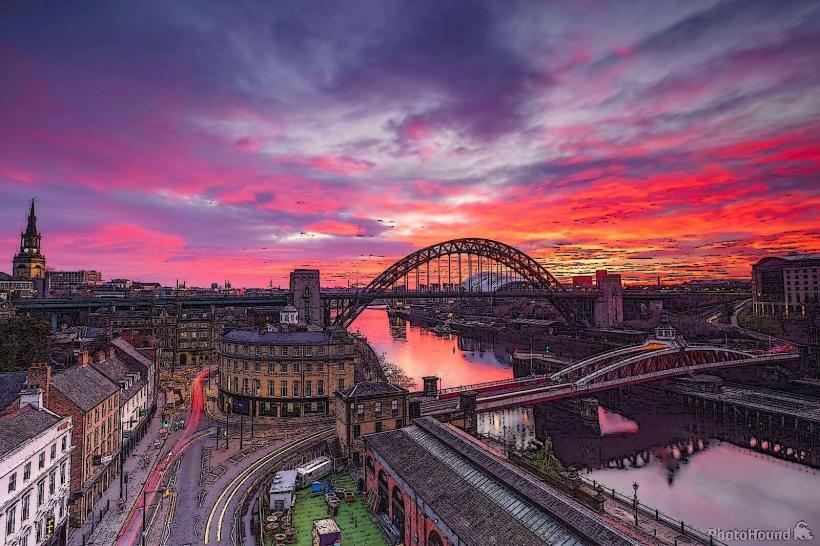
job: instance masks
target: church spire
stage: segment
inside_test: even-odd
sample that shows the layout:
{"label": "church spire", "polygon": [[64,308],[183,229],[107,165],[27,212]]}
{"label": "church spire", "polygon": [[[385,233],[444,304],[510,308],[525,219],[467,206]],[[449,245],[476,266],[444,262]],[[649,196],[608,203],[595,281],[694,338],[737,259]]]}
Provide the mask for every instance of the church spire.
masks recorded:
{"label": "church spire", "polygon": [[27,226],[26,230],[25,235],[30,236],[36,236],[37,234],[36,222],[35,205],[35,200],[31,198],[30,207],[30,211],[28,217]]}

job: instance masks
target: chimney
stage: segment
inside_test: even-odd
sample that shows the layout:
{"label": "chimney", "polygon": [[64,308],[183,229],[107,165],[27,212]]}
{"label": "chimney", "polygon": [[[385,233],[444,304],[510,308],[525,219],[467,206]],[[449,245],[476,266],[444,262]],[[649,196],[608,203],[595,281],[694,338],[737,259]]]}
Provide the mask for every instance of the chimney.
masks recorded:
{"label": "chimney", "polygon": [[78,365],[85,366],[89,364],[91,360],[89,352],[87,348],[81,348],[76,351],[76,362]]}
{"label": "chimney", "polygon": [[115,356],[115,347],[114,345],[110,345],[107,350],[107,355],[109,358]]}
{"label": "chimney", "polygon": [[33,407],[35,409],[39,410],[44,408],[43,399],[44,390],[41,388],[30,388],[28,389],[23,389],[20,393],[20,407],[22,408],[28,405]]}
{"label": "chimney", "polygon": [[98,351],[96,354],[96,362],[100,363],[104,362],[106,358],[106,354],[105,351]]}
{"label": "chimney", "polygon": [[[49,402],[49,389],[52,370],[51,366],[46,363],[36,363],[28,369],[27,373],[26,390],[40,390],[40,407],[47,407]],[[24,396],[21,392],[21,406],[23,403]]]}

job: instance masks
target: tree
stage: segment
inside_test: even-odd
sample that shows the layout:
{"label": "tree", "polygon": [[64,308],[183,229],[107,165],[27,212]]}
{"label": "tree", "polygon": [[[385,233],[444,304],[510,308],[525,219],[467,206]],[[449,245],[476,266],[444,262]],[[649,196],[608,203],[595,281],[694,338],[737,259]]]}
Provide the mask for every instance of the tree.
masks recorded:
{"label": "tree", "polygon": [[25,316],[23,317],[15,317],[0,325],[0,371],[22,371],[28,369],[34,362],[42,360],[46,354],[48,337],[50,329],[48,322]]}
{"label": "tree", "polygon": [[411,377],[399,366],[394,362],[387,359],[386,353],[382,353],[379,357],[379,362],[386,378],[389,383],[404,388],[411,389],[415,387],[416,381]]}

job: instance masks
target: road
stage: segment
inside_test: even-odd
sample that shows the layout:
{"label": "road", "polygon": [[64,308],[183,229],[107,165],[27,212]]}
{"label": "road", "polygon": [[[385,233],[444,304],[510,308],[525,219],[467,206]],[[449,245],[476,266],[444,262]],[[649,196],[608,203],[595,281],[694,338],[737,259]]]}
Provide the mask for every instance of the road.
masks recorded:
{"label": "road", "polygon": [[115,543],[120,546],[132,546],[139,542],[142,526],[143,498],[150,508],[159,499],[158,495],[163,494],[162,488],[164,481],[168,476],[169,471],[175,463],[189,447],[207,435],[199,430],[204,407],[203,390],[203,382],[211,370],[204,370],[195,376],[192,386],[192,395],[189,413],[183,433],[178,437],[176,445],[156,466],[150,475],[144,487],[145,495],[140,490],[140,495],[124,524]]}

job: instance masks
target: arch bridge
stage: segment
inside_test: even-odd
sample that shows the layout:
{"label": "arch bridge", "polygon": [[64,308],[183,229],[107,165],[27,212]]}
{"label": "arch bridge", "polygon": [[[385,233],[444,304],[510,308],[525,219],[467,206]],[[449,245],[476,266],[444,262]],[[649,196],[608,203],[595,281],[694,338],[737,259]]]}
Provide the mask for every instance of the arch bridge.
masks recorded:
{"label": "arch bridge", "polygon": [[398,261],[376,277],[364,289],[339,292],[335,298],[327,300],[332,324],[347,327],[367,306],[380,299],[398,299],[416,296],[432,298],[453,297],[484,293],[502,296],[538,296],[547,299],[568,323],[585,326],[590,326],[590,318],[573,302],[564,286],[540,263],[525,253],[511,246],[491,239],[475,238],[464,238],[446,241],[423,248]]}
{"label": "arch bridge", "polygon": [[512,407],[532,405],[549,401],[588,395],[612,389],[696,373],[703,373],[732,367],[786,365],[799,361],[800,355],[791,347],[758,353],[745,352],[717,346],[701,345],[688,345],[679,340],[669,343],[651,341],[643,345],[613,351],[585,359],[555,374],[531,376],[522,378],[449,388],[436,393],[436,399],[425,402],[422,411],[428,414],[445,413],[456,409],[460,393],[468,391],[476,393],[477,410],[483,412]]}

